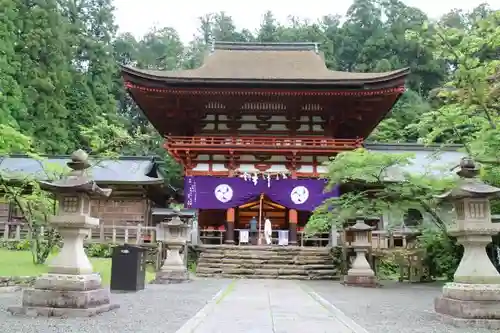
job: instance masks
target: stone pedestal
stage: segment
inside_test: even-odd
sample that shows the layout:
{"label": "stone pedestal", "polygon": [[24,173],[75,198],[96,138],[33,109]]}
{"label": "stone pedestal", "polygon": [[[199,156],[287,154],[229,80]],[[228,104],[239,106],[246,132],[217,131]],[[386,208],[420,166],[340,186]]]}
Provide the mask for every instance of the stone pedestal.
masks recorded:
{"label": "stone pedestal", "polygon": [[155,280],[152,282],[158,284],[164,284],[181,283],[189,281],[189,276],[187,268],[179,252],[184,244],[182,243],[169,243],[168,246],[167,257],[159,271],[156,274]]}
{"label": "stone pedestal", "polygon": [[11,307],[7,310],[13,314],[21,314],[33,316],[56,316],[60,317],[91,316],[120,307],[111,303],[109,290],[101,288],[101,277],[93,272],[92,266],[83,248],[83,239],[88,233],[88,228],[98,226],[99,220],[82,214],[80,216],[54,216],[52,223],[57,226],[64,241],[63,247],[58,255],[49,266],[49,273],[41,276],[36,280],[33,288],[23,290],[21,306]]}
{"label": "stone pedestal", "polygon": [[356,255],[355,259],[352,265],[351,269],[349,269],[347,274],[344,278],[343,284],[348,286],[369,287],[376,287],[380,286],[373,270],[370,266],[367,260],[365,255],[367,250],[359,248],[355,249]]}
{"label": "stone pedestal", "polygon": [[493,229],[486,228],[480,231],[451,231],[451,234],[457,236],[457,241],[464,246],[464,255],[454,276],[454,282],[446,284],[443,288],[442,295],[435,299],[435,311],[442,320],[456,326],[474,326],[492,329],[500,329],[500,276],[488,257],[485,248],[487,244],[491,242],[491,235],[498,232],[497,227]]}
{"label": "stone pedestal", "polygon": [[443,292],[441,296],[435,299],[434,305],[436,313],[444,322],[460,327],[467,327],[469,326],[482,327],[490,329],[500,329],[500,284],[475,284],[447,283],[443,288]]}

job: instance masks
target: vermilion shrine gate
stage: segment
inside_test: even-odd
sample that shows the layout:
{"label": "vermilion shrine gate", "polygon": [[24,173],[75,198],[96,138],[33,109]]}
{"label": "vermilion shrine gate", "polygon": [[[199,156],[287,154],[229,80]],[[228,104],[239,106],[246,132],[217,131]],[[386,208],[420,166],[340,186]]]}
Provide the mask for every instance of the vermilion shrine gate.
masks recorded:
{"label": "vermilion shrine gate", "polygon": [[404,91],[404,81],[410,70],[404,69],[383,73],[358,73],[329,71],[316,43],[265,44],[217,42],[213,45],[202,66],[192,70],[164,71],[144,70],[123,66],[122,73],[129,93],[153,125],[166,138],[165,149],[184,166],[186,202],[187,207],[199,209],[199,225],[201,229],[219,230],[225,243],[231,244],[238,240],[237,230],[246,229],[252,216],[267,217],[273,222],[273,230],[289,230],[289,244],[297,244],[297,230],[301,231],[307,222],[311,212],[327,196],[339,195],[336,189],[330,193],[323,193],[324,181],[318,177],[326,171],[322,163],[338,153],[361,147],[364,140],[389,111]]}

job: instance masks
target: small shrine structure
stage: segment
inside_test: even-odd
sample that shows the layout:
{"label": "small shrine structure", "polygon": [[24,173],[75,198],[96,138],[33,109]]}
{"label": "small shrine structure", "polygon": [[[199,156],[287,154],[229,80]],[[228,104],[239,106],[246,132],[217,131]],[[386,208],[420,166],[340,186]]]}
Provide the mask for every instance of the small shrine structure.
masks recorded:
{"label": "small shrine structure", "polygon": [[260,231],[266,218],[271,219],[273,232],[287,231],[289,244],[296,245],[298,231],[303,229],[311,213],[326,197],[339,195],[337,187],[329,193],[324,193],[325,180],[319,178],[326,170],[322,163],[338,153],[362,147],[364,140],[390,110],[405,90],[404,83],[409,72],[406,68],[384,73],[360,73],[332,71],[327,68],[322,54],[315,43],[249,43],[215,42],[199,68],[190,70],[158,71],[122,66],[122,74],[127,91],[152,124],[165,139],[165,147],[171,156],[183,165],[185,180],[185,203],[187,207],[199,210],[198,219],[199,227],[219,232],[221,240],[228,244],[238,243],[239,231],[249,230],[250,219],[258,218]]}
{"label": "small shrine structure", "polygon": [[64,317],[80,317],[91,316],[118,308],[117,304],[111,303],[109,289],[102,288],[100,275],[93,272],[93,267],[84,250],[83,241],[88,234],[90,228],[99,227],[99,219],[90,216],[91,208],[91,195],[96,196],[109,197],[111,189],[102,189],[88,176],[86,171],[91,167],[88,161],[88,156],[82,149],[72,153],[71,161],[66,164],[72,170],[65,178],[52,182],[40,182],[45,189],[55,194],[59,207],[59,214],[52,217],[50,222],[58,231],[62,238],[63,246],[58,254],[49,265],[49,272],[37,278],[33,288],[23,290],[21,306],[9,307],[9,313],[18,314]]}

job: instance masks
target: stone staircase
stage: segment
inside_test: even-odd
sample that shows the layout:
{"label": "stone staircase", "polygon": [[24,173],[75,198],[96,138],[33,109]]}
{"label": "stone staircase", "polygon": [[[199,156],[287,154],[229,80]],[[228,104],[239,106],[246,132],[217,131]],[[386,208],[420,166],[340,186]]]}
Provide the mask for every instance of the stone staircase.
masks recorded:
{"label": "stone staircase", "polygon": [[323,280],[336,280],[340,278],[340,273],[334,265],[334,261],[330,254],[330,248],[278,247],[263,246],[209,245],[202,245],[200,249],[200,254],[197,266],[197,276],[204,277],[271,279]]}

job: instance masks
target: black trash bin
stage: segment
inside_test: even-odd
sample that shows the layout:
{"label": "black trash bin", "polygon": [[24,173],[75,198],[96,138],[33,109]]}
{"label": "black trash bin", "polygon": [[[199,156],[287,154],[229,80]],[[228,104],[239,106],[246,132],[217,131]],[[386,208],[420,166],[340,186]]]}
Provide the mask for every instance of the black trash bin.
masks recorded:
{"label": "black trash bin", "polygon": [[137,291],[145,289],[146,267],[146,259],[147,249],[138,246],[126,245],[113,247],[110,288],[113,291]]}

